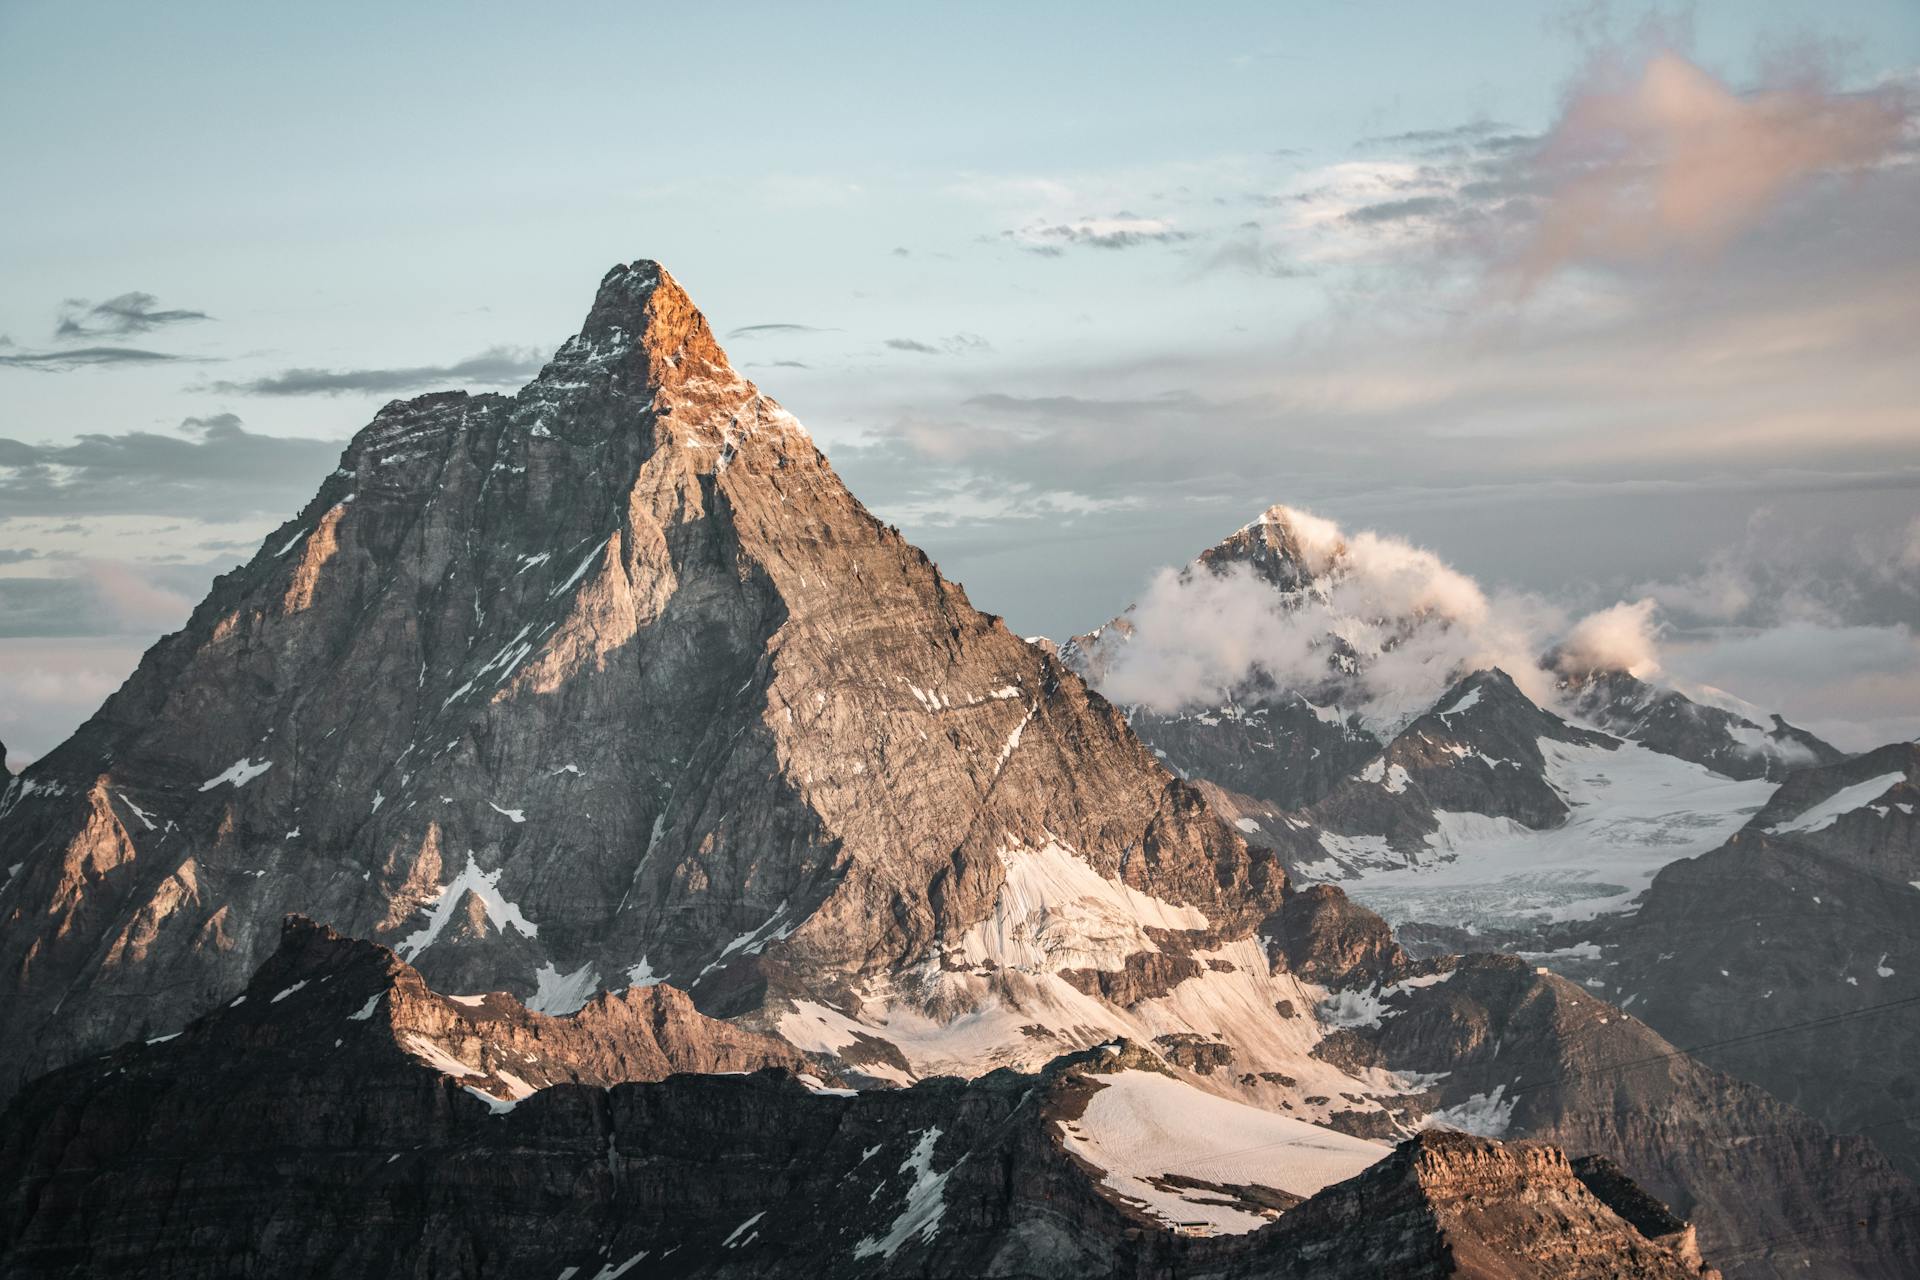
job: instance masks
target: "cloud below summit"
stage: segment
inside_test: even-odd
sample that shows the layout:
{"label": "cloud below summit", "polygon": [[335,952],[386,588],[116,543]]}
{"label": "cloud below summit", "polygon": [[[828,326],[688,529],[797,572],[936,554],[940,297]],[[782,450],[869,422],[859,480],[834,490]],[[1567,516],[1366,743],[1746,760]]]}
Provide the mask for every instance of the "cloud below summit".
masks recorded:
{"label": "cloud below summit", "polygon": [[543,366],[545,357],[539,349],[530,347],[495,346],[451,364],[388,368],[332,369],[301,367],[242,381],[220,381],[209,384],[208,391],[267,396],[334,396],[352,394],[392,394],[472,385],[489,386],[515,386],[529,379]]}

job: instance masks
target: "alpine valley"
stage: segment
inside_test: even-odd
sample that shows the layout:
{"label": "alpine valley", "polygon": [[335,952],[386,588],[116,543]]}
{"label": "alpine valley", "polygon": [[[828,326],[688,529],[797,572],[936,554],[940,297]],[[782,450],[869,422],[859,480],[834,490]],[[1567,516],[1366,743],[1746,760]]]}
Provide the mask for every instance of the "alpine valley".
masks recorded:
{"label": "alpine valley", "polygon": [[1292,656],[1143,693],[1142,657],[1179,660],[1194,641],[1149,601],[1060,646],[1015,635],[849,493],[799,423],[734,370],[687,293],[655,262],[608,271],[579,330],[517,395],[439,393],[390,404],[356,435],[318,493],[212,592],[68,741],[4,783],[0,801],[0,1272],[10,1276],[803,1276],[1468,1277],[1913,1276],[1920,1253],[1920,748],[1905,742],[1853,757],[1754,707],[1563,649],[1480,660],[1450,595],[1375,591],[1380,548],[1277,506],[1164,584],[1251,611]]}

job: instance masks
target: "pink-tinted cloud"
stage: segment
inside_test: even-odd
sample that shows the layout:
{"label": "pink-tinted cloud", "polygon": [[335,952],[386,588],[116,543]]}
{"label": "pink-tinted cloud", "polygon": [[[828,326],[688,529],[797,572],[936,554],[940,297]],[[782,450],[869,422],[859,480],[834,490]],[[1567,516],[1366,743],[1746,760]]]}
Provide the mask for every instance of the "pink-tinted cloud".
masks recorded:
{"label": "pink-tinted cloud", "polygon": [[1821,175],[1858,169],[1883,161],[1898,148],[1911,111],[1906,93],[1891,87],[1865,94],[1834,93],[1807,83],[1740,94],[1674,52],[1654,54],[1635,74],[1601,71],[1576,93],[1532,159],[1533,178],[1545,190],[1539,223],[1511,268],[1522,291],[1568,264],[1642,260],[1674,251],[1712,251],[1743,230],[1795,188]]}

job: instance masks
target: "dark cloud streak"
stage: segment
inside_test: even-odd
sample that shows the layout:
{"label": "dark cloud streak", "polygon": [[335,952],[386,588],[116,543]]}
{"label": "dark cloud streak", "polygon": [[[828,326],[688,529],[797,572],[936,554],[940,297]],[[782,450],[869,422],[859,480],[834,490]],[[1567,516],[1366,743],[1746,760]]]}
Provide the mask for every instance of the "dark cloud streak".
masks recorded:
{"label": "dark cloud streak", "polygon": [[64,339],[122,336],[148,332],[164,326],[212,319],[206,312],[184,309],[157,309],[155,295],[140,291],[130,291],[96,304],[80,299],[68,299],[54,336]]}
{"label": "dark cloud streak", "polygon": [[449,365],[340,370],[298,367],[252,380],[212,382],[206,389],[222,393],[273,396],[387,394],[434,389],[460,383],[493,386],[515,385],[537,374],[544,361],[538,349],[497,346]]}
{"label": "dark cloud streak", "polygon": [[0,437],[0,519],[27,516],[137,514],[185,516],[283,514],[300,506],[339,458],[340,441],[270,436],[249,432],[233,414],[188,419],[181,425],[190,438],[136,430],[119,435],[92,433],[55,445]]}
{"label": "dark cloud streak", "polygon": [[173,354],[133,348],[96,346],[49,351],[0,352],[0,366],[29,369],[44,372],[66,372],[82,369],[188,361],[194,358]]}

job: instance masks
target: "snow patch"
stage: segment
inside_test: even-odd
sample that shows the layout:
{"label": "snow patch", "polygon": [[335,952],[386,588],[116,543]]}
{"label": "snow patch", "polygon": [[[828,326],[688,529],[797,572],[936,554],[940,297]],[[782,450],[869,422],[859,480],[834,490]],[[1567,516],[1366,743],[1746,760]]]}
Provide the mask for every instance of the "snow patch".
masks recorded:
{"label": "snow patch", "polygon": [[1210,928],[1207,917],[1195,907],[1169,903],[1101,875],[1090,863],[1055,841],[1035,850],[1014,844],[998,851],[1006,874],[989,917],[964,932],[954,950],[968,966],[1046,974],[1074,968],[1123,969],[1128,955],[1159,950],[1146,930],[1199,931]]}
{"label": "snow patch", "polygon": [[1832,825],[1841,817],[1864,807],[1881,797],[1894,786],[1907,780],[1905,771],[1896,771],[1848,786],[1804,811],[1797,817],[1777,824],[1767,829],[1768,834],[1779,835],[1793,833],[1814,834]]}
{"label": "snow patch", "polygon": [[906,1204],[885,1236],[864,1238],[855,1245],[854,1257],[860,1260],[877,1254],[890,1259],[911,1239],[930,1240],[937,1232],[945,1210],[943,1191],[945,1183],[959,1162],[937,1175],[932,1172],[932,1154],[943,1131],[935,1126],[919,1132],[916,1144],[897,1172],[914,1174],[914,1181],[908,1192]]}
{"label": "snow patch", "polygon": [[764,1210],[741,1222],[722,1242],[722,1247],[730,1249],[750,1244],[757,1235],[757,1231],[744,1239],[740,1238],[766,1216]]}
{"label": "snow patch", "polygon": [[1105,1172],[1102,1183],[1168,1225],[1213,1233],[1242,1234],[1266,1225],[1272,1217],[1238,1204],[1222,1204],[1223,1195],[1198,1188],[1168,1188],[1154,1183],[1170,1174],[1225,1185],[1260,1185],[1304,1197],[1354,1176],[1390,1153],[1389,1147],[1204,1092],[1177,1079],[1151,1071],[1130,1071],[1095,1078],[1101,1085],[1078,1120],[1061,1124],[1066,1148]]}
{"label": "snow patch", "polygon": [[1503,1083],[1495,1087],[1491,1094],[1477,1093],[1462,1103],[1435,1111],[1423,1120],[1422,1128],[1452,1129],[1482,1137],[1499,1138],[1505,1135],[1517,1103],[1517,1099],[1503,1099],[1506,1087]]}
{"label": "snow patch", "polygon": [[403,1045],[421,1061],[446,1075],[456,1078],[479,1077],[485,1074],[478,1068],[469,1065],[453,1055],[440,1045],[416,1033],[408,1033],[402,1037]]}
{"label": "snow patch", "polygon": [[552,1016],[566,1016],[577,1012],[598,992],[600,979],[590,962],[571,973],[562,973],[549,961],[536,972],[537,991],[525,1005],[529,1010]]}
{"label": "snow patch", "polygon": [[237,789],[242,787],[271,768],[273,762],[269,760],[255,762],[246,756],[228,766],[225,770],[204,782],[199,789],[203,793],[222,785],[230,784]]}
{"label": "snow patch", "polygon": [[1443,983],[1454,977],[1454,970],[1404,979],[1373,990],[1362,988],[1331,992],[1319,1007],[1321,1021],[1334,1028],[1379,1027],[1384,1018],[1393,1016],[1403,1010],[1390,1008],[1388,1002],[1397,995]]}
{"label": "snow patch", "polygon": [[425,925],[400,942],[396,949],[401,958],[410,962],[436,941],[452,918],[461,899],[469,892],[480,901],[487,917],[497,930],[512,928],[528,938],[537,937],[538,927],[524,917],[518,905],[505,899],[496,888],[503,870],[482,871],[469,850],[466,866],[423,910],[430,916]]}

